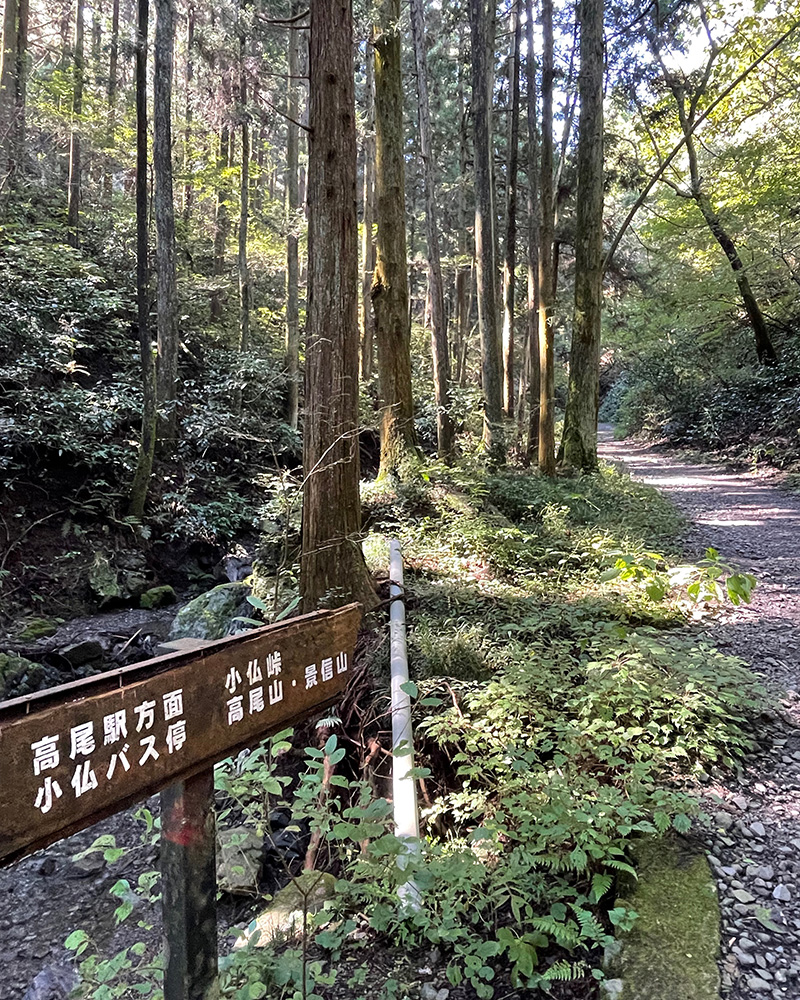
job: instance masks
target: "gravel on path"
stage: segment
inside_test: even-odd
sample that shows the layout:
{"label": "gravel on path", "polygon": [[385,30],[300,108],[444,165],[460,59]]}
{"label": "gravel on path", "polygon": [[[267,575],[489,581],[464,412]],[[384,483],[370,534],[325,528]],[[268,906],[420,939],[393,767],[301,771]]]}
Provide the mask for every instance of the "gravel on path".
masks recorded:
{"label": "gravel on path", "polygon": [[756,575],[758,583],[751,605],[718,613],[707,626],[718,649],[744,658],[778,694],[778,713],[764,717],[764,744],[748,761],[741,775],[726,781],[712,780],[704,790],[704,808],[713,818],[714,832],[709,843],[709,858],[718,880],[722,917],[721,968],[724,996],[731,1000],[800,999],[800,697],[797,692],[800,660],[800,498],[783,490],[775,476],[728,471],[723,466],[688,463],[664,451],[629,441],[614,442],[607,430],[601,434],[600,456],[623,466],[638,480],[653,486],[668,496],[691,522],[686,539],[687,556],[697,558],[713,545],[725,560]]}

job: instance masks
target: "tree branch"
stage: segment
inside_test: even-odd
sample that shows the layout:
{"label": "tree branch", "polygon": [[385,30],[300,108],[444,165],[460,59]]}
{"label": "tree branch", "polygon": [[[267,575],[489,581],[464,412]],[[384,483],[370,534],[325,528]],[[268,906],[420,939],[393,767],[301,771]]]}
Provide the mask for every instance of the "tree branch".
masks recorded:
{"label": "tree branch", "polygon": [[[606,271],[624,235],[636,214],[644,203],[648,195],[686,143],[687,136],[683,136],[678,142],[655,173],[632,206],[617,233],[603,261],[602,270]],[[796,20],[788,29],[754,60],[734,79],[693,123],[690,134],[694,133],[705,120],[734,89],[762,62],[800,27],[800,20]]]}

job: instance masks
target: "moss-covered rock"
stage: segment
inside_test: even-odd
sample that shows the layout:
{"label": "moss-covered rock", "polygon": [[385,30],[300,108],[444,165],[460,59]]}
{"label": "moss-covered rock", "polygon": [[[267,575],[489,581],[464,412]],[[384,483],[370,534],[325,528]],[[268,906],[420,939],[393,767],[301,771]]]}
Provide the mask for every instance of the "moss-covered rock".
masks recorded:
{"label": "moss-covered rock", "polygon": [[165,585],[151,588],[143,593],[140,598],[140,607],[144,609],[154,609],[167,606],[176,603],[177,599],[177,595],[172,587],[168,585]]}
{"label": "moss-covered rock", "polygon": [[93,563],[89,571],[89,584],[101,607],[113,602],[123,603],[138,599],[148,586],[146,561],[143,554],[136,550],[123,550],[112,555],[102,551],[96,552]]}
{"label": "moss-covered rock", "polygon": [[21,656],[0,653],[0,701],[6,700],[28,694],[40,689],[45,681],[45,671],[41,664],[36,663]]}
{"label": "moss-covered rock", "polygon": [[24,641],[29,641],[52,636],[57,632],[59,625],[63,623],[62,619],[37,618],[28,619],[22,629],[18,634],[17,639]]}
{"label": "moss-covered rock", "polygon": [[216,587],[185,605],[178,613],[172,625],[168,639],[191,638],[210,640],[222,638],[236,630],[233,619],[238,616],[247,616],[249,607],[246,600],[252,589],[243,583],[228,583]]}
{"label": "moss-covered rock", "polygon": [[330,872],[304,871],[276,894],[270,906],[252,922],[237,943],[236,947],[242,947],[248,944],[265,947],[275,941],[285,941],[299,936],[303,925],[303,914],[312,915],[322,909],[326,901],[333,897],[335,889],[335,878]]}
{"label": "moss-covered rock", "polygon": [[218,885],[221,890],[232,894],[253,896],[257,893],[263,862],[264,837],[248,827],[236,827],[219,832],[217,850],[217,877]]}
{"label": "moss-covered rock", "polygon": [[720,979],[717,960],[720,941],[720,915],[716,886],[706,856],[677,838],[645,839],[636,845],[634,858],[639,880],[628,889],[620,903],[635,910],[638,916],[632,930],[619,939],[619,947],[607,957],[606,972],[615,1000],[665,1000],[670,997],[685,1000],[719,1000]]}

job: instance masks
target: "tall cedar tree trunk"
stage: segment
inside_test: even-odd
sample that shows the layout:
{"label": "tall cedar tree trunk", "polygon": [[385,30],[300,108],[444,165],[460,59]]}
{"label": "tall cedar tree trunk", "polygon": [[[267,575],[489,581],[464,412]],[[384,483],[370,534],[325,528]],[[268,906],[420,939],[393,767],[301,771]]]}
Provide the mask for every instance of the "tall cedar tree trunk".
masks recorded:
{"label": "tall cedar tree trunk", "polygon": [[185,79],[185,117],[183,163],[184,180],[183,197],[183,218],[186,223],[190,221],[193,201],[193,195],[191,151],[193,119],[193,97],[192,92],[194,77],[194,69],[195,23],[196,15],[194,3],[190,2],[188,7],[187,18]]}
{"label": "tall cedar tree trunk", "polygon": [[128,512],[132,517],[142,518],[152,470],[156,439],[156,392],[154,359],[149,328],[148,208],[147,61],[147,49],[149,10],[149,0],[138,0],[137,29],[135,54],[137,151],[136,156],[136,221],[137,243],[137,302],[138,332],[143,398],[141,435],[136,469],[132,486]]}
{"label": "tall cedar tree trunk", "polygon": [[541,218],[542,214],[539,139],[537,132],[537,96],[533,20],[533,0],[526,0],[526,37],[527,43],[526,66],[526,95],[528,126],[528,154],[527,163],[528,185],[528,282],[526,363],[527,415],[528,429],[524,463],[527,467],[538,454],[539,441],[540,384],[539,310],[540,306],[539,269]]}
{"label": "tall cedar tree trunk", "polygon": [[[298,229],[299,187],[298,180],[299,158],[299,84],[300,64],[299,55],[300,31],[297,25],[291,25],[288,32],[287,131],[286,174],[286,202],[287,250],[286,273],[286,321],[285,342],[286,362],[289,378],[286,420],[295,431],[298,426],[299,404],[299,347],[300,343],[299,320],[299,248]],[[291,15],[294,19],[299,13],[299,0],[292,0]]]}
{"label": "tall cedar tree trunk", "polygon": [[14,185],[24,163],[27,77],[28,73],[28,42],[29,0],[6,0],[2,36],[2,50],[0,54],[0,192]]}
{"label": "tall cedar tree trunk", "polygon": [[382,410],[379,478],[406,475],[418,462],[411,381],[409,300],[406,250],[403,105],[400,30],[400,0],[380,0],[373,42],[375,55],[376,189],[377,214],[376,265],[371,294],[375,315],[375,330]]}
{"label": "tall cedar tree trunk", "polygon": [[375,270],[376,252],[374,233],[375,207],[375,153],[374,54],[371,43],[367,41],[365,48],[365,93],[366,115],[363,145],[363,221],[362,244],[362,293],[360,307],[360,349],[361,379],[365,382],[372,378],[374,361],[375,321],[371,300],[371,288]]}
{"label": "tall cedar tree trunk", "polygon": [[489,128],[487,23],[485,0],[469,0],[471,35],[472,97],[472,111],[474,136],[475,206],[475,247],[478,293],[478,312],[481,348],[481,367],[484,402],[483,447],[491,464],[504,465],[506,454],[502,418],[502,395],[495,292],[491,168],[492,159]]}
{"label": "tall cedar tree trunk", "polygon": [[514,0],[511,18],[512,46],[509,58],[508,78],[511,104],[508,131],[507,178],[506,191],[506,236],[504,250],[503,283],[503,306],[504,314],[502,340],[503,350],[503,407],[505,415],[510,418],[514,415],[514,350],[515,272],[517,225],[517,184],[520,96],[520,62],[521,20],[519,14],[519,0]]}
{"label": "tall cedar tree trunk", "polygon": [[119,44],[120,0],[113,0],[111,31],[109,49],[109,71],[107,89],[108,123],[106,138],[106,154],[103,177],[103,200],[107,208],[111,205],[113,186],[113,154],[115,142],[116,126],[116,109],[118,82],[117,78],[118,70]]}
{"label": "tall cedar tree trunk", "polygon": [[[228,211],[229,183],[227,176],[221,176],[218,185],[215,218],[214,245],[214,257],[213,272],[218,277],[224,273],[226,244],[230,223]],[[230,131],[228,125],[224,124],[220,129],[219,150],[217,161],[218,172],[222,175],[229,169],[231,163],[230,144]],[[212,300],[212,318],[217,319],[221,317],[221,306],[217,295]]]}
{"label": "tall cedar tree trunk", "polygon": [[578,146],[575,263],[575,297],[568,394],[562,443],[562,461],[569,468],[591,470],[597,467],[597,434],[602,295],[603,183],[603,0],[581,0],[580,63],[579,88],[580,109]]}
{"label": "tall cedar tree trunk", "polygon": [[311,0],[308,203],[309,219],[308,292],[305,380],[304,477],[302,529],[301,589],[304,611],[314,611],[323,601],[329,606],[357,600],[372,608],[375,599],[360,546],[361,514],[359,487],[358,406],[358,238],[356,203],[356,126],[354,100],[352,0]]}
{"label": "tall cedar tree trunk", "polygon": [[18,24],[19,8],[18,0],[6,0],[4,12],[2,43],[2,52],[0,56],[0,191],[8,184],[15,168],[14,145],[15,117],[16,113]]}
{"label": "tall cedar tree trunk", "polygon": [[428,276],[431,304],[431,338],[434,385],[437,410],[437,449],[439,458],[449,463],[454,456],[455,432],[450,413],[450,357],[447,332],[444,292],[440,254],[438,223],[436,211],[436,185],[430,119],[423,1],[411,0],[411,20],[418,86],[420,144],[424,174]]}
{"label": "tall cedar tree trunk", "polygon": [[542,64],[541,164],[540,194],[541,198],[541,222],[539,252],[539,361],[540,376],[538,461],[540,471],[551,478],[555,473],[554,331],[553,323],[554,289],[554,223],[555,211],[553,181],[554,160],[553,149],[553,80],[554,76],[553,27],[553,0],[542,0],[542,25],[543,41]]}
{"label": "tall cedar tree trunk", "polygon": [[15,112],[12,149],[17,173],[23,172],[25,159],[27,82],[29,69],[28,46],[28,32],[30,8],[30,0],[18,0],[18,18],[16,56],[16,73]]}
{"label": "tall cedar tree trunk", "polygon": [[72,123],[70,141],[67,214],[68,236],[69,244],[74,247],[79,247],[79,211],[81,176],[81,150],[80,127],[78,120],[82,114],[84,75],[84,0],[77,0],[75,39],[73,58],[73,84]]}
{"label": "tall cedar tree trunk", "polygon": [[468,61],[464,51],[464,37],[460,32],[459,39],[458,80],[459,138],[458,228],[458,245],[459,261],[457,265],[455,281],[456,334],[453,347],[455,358],[455,382],[462,387],[466,384],[466,367],[470,330],[470,297],[474,266],[474,254],[469,264],[465,263],[468,252],[468,218],[466,192],[466,184],[469,156],[464,77],[464,67]]}
{"label": "tall cedar tree trunk", "polygon": [[703,186],[703,178],[700,173],[693,132],[695,107],[686,115],[685,94],[681,88],[673,85],[672,90],[676,101],[690,168],[691,195],[698,206],[709,229],[730,263],[754,335],[758,361],[764,365],[773,365],[777,360],[777,354],[771,340],[763,313],[752,291],[747,274],[735,243],[723,224]]}
{"label": "tall cedar tree trunk", "polygon": [[[247,255],[249,212],[250,125],[249,121],[246,68],[246,42],[244,28],[241,26],[239,38],[239,62],[238,113],[240,120],[241,146],[240,189],[240,208],[238,234],[238,265],[240,316],[239,350],[244,353],[250,349],[250,328],[251,294]],[[241,399],[240,394],[237,398],[236,411],[241,409]],[[245,8],[243,3],[240,12]]]}
{"label": "tall cedar tree trunk", "polygon": [[154,206],[157,241],[156,257],[157,267],[157,400],[159,412],[158,446],[169,452],[177,437],[177,368],[179,347],[175,221],[173,189],[171,111],[175,25],[175,0],[155,0],[157,18],[156,23],[154,55],[154,91],[153,166],[155,187]]}

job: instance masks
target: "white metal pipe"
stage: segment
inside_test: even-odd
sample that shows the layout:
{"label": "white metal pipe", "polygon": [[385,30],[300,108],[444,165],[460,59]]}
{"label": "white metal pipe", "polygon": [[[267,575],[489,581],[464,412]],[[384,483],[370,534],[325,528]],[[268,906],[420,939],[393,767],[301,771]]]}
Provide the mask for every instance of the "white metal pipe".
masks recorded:
{"label": "white metal pipe", "polygon": [[[413,738],[411,722],[411,700],[409,694],[401,688],[409,682],[407,653],[402,554],[399,541],[390,539],[390,633],[393,762],[392,782],[395,831],[398,838],[409,841],[409,850],[418,850],[419,828],[416,781],[409,773],[413,767]],[[413,906],[419,906],[419,894],[414,882],[410,881],[400,888],[400,901]]]}

